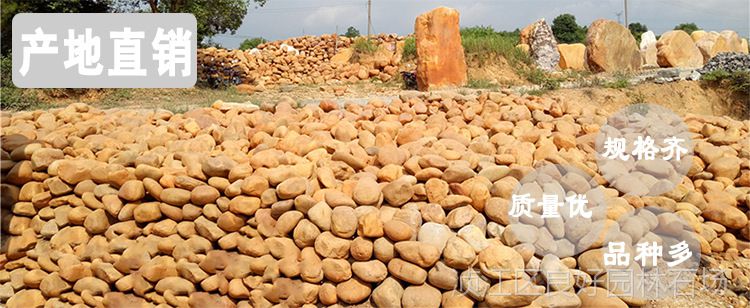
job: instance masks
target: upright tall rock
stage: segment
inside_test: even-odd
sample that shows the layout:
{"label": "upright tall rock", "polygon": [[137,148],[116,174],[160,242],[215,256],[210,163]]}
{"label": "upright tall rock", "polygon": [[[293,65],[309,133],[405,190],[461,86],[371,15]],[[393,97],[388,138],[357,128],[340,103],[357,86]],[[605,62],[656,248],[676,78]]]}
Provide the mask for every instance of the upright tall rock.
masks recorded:
{"label": "upright tall rock", "polygon": [[664,33],[657,42],[657,62],[662,67],[688,67],[686,68],[701,67],[703,64],[703,57],[700,51],[690,36],[685,31],[679,30],[673,30]]}
{"label": "upright tall rock", "polygon": [[557,69],[560,58],[560,54],[557,47],[557,42],[551,28],[543,18],[535,22],[531,27],[531,34],[528,39],[528,43],[530,47],[530,55],[536,66],[540,69],[547,71],[553,71]]}
{"label": "upright tall rock", "polygon": [[461,40],[459,24],[459,12],[455,9],[444,7],[440,7],[416,17],[415,30],[417,58],[417,70],[416,74],[418,89],[422,91],[426,91],[437,88],[463,86],[467,81],[467,68]]}
{"label": "upright tall rock", "polygon": [[649,30],[641,34],[640,49],[642,50],[646,49],[650,46],[656,44],[657,40],[655,35],[654,32]]}
{"label": "upright tall rock", "polygon": [[642,60],[642,67],[654,68],[658,67],[657,56],[657,49],[656,45],[657,41],[654,32],[648,31],[641,34],[640,51],[641,56]]}
{"label": "upright tall rock", "polygon": [[589,69],[594,72],[600,72],[633,71],[638,70],[641,66],[641,58],[636,40],[627,28],[612,20],[600,19],[594,21],[589,28],[586,39],[586,58]]}

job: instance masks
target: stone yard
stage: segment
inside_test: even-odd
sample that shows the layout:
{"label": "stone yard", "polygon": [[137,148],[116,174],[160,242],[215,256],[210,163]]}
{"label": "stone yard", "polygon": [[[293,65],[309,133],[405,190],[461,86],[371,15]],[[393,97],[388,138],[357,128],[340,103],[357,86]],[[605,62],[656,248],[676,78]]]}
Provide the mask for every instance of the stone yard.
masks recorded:
{"label": "stone yard", "polygon": [[[417,307],[663,307],[747,306],[750,281],[750,121],[679,111],[693,148],[685,172],[666,193],[648,196],[662,165],[638,165],[638,177],[613,177],[598,161],[597,137],[611,115],[600,102],[518,94],[507,89],[495,91],[388,92],[390,99],[368,98],[351,104],[325,99],[304,102],[285,96],[261,105],[220,102],[178,113],[161,109],[102,109],[81,102],[47,110],[2,112],[0,153],[3,243],[0,259],[0,303],[9,308],[46,307],[301,307],[338,306]],[[633,294],[606,279],[622,268],[604,267],[609,241],[622,240],[630,245],[655,239],[663,232],[694,243],[696,266],[688,278],[697,297],[664,298]],[[520,190],[564,190],[594,197],[599,206],[591,218],[557,220],[556,229],[535,211],[521,225],[510,217],[512,196]],[[466,83],[465,58],[450,56],[463,50],[459,41],[417,34],[417,81],[422,90]],[[376,76],[386,79],[395,76],[397,58],[389,58],[372,70],[353,64],[318,64],[331,56],[321,50],[320,59],[306,63],[326,71],[322,76],[273,75],[272,83],[307,78],[367,79]],[[415,28],[456,36],[458,27],[458,14],[445,8],[418,19]],[[608,71],[608,65],[637,67],[637,49],[624,60],[598,49],[594,54],[598,70]],[[557,186],[533,185],[526,181],[542,168],[552,166]],[[530,39],[530,48],[549,51],[548,30],[540,27]],[[653,268],[633,263],[624,268],[639,273],[652,272]],[[598,22],[594,35],[616,24]],[[532,57],[551,67],[550,59],[538,53]],[[576,169],[570,176],[556,168]],[[442,42],[451,48],[429,49]],[[271,44],[273,52],[286,48]]]}
{"label": "stone yard", "polygon": [[[387,102],[374,100],[365,105],[351,104],[341,107],[328,101],[299,108],[289,99],[265,110],[225,103],[176,115],[166,111],[102,110],[79,103],[60,109],[2,115],[3,204],[15,204],[2,214],[8,229],[0,298],[10,307],[75,304],[133,307],[159,305],[205,307],[222,306],[323,305],[368,303],[385,307],[470,306],[481,303],[494,307],[561,304],[589,307],[643,305],[648,301],[630,297],[607,296],[618,291],[594,286],[590,280],[604,250],[596,246],[579,255],[561,259],[539,256],[534,242],[522,242],[506,229],[510,194],[523,176],[542,163],[573,165],[595,178],[599,177],[593,149],[594,137],[607,116],[576,102],[554,100],[496,92],[478,96],[413,94]],[[694,137],[696,154],[690,172],[673,192],[657,197],[626,196],[603,180],[610,207],[605,220],[617,221],[645,206],[657,206],[688,221],[703,255],[750,255],[745,209],[750,205],[750,122],[710,116],[688,116],[684,119]],[[576,281],[540,296],[495,294],[520,282],[544,292],[544,282],[526,275],[502,280],[489,269],[496,268],[532,270],[568,269]],[[481,275],[483,283],[466,293],[458,290],[461,278]],[[731,280],[747,287],[747,271],[733,270]]]}

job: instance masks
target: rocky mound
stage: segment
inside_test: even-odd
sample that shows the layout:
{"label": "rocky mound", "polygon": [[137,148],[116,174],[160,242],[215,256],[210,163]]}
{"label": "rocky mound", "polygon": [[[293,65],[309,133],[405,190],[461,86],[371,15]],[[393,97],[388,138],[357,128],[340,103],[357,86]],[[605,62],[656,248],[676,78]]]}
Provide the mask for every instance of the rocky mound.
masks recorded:
{"label": "rocky mound", "polygon": [[[85,304],[90,306],[133,307],[160,305],[202,307],[257,307],[372,303],[380,307],[492,306],[618,306],[646,304],[645,299],[626,295],[617,285],[593,282],[607,275],[602,269],[605,239],[650,240],[665,222],[668,231],[698,240],[700,253],[728,251],[750,253],[746,212],[750,203],[750,124],[722,117],[690,116],[684,119],[696,147],[690,170],[673,191],[660,196],[625,195],[629,182],[611,186],[600,173],[594,152],[596,135],[607,118],[599,110],[573,102],[497,93],[468,96],[448,92],[428,94],[406,93],[389,103],[378,100],[340,107],[329,101],[300,107],[287,98],[272,107],[222,103],[178,115],[164,110],[100,110],[80,103],[56,110],[2,113],[2,230],[9,235],[0,257],[0,301],[10,308]],[[530,223],[516,227],[508,217],[513,190],[537,167],[552,164],[575,167],[584,173],[563,179],[564,187],[575,187],[582,195],[595,188],[603,191],[607,210],[552,233],[537,223],[539,213],[533,213]],[[565,236],[574,234],[593,241],[574,254],[558,257],[547,252],[554,246],[558,254],[571,244]],[[639,165],[645,173],[654,173],[662,169]],[[688,228],[673,228],[678,220],[686,221]],[[639,210],[653,206],[661,211]]]}
{"label": "rocky mound", "polygon": [[352,49],[353,39],[331,35],[298,37],[261,44],[256,48],[248,51],[220,49],[214,47],[198,50],[198,80],[214,85],[252,84],[265,87],[281,84],[322,84],[332,81],[351,82],[376,78],[386,81],[397,75],[403,46],[403,38],[395,35],[379,35],[372,38],[373,44],[378,49],[371,54],[363,54],[355,61],[351,61],[354,53]]}
{"label": "rocky mound", "polygon": [[734,52],[730,52],[726,53],[720,53],[712,58],[700,69],[698,71],[702,74],[717,70],[723,70],[729,72],[742,71],[740,70],[750,71],[750,54]]}

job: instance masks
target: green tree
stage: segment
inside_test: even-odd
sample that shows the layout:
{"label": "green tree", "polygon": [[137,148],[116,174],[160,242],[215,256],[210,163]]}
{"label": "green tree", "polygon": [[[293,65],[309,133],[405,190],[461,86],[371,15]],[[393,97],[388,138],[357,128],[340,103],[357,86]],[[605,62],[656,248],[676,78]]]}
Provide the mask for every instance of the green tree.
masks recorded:
{"label": "green tree", "polygon": [[10,51],[12,40],[12,20],[15,15],[19,13],[96,13],[109,12],[113,2],[106,0],[59,0],[39,1],[17,0],[3,0],[0,4],[0,52],[4,55]]}
{"label": "green tree", "polygon": [[700,28],[694,23],[681,23],[674,28],[674,30],[682,30],[690,34],[695,31],[700,30]]}
{"label": "green tree", "polygon": [[638,22],[634,23],[629,23],[628,28],[638,43],[640,43],[641,35],[643,33],[647,32],[648,30],[647,26]]}
{"label": "green tree", "polygon": [[228,32],[234,34],[241,24],[251,4],[258,6],[263,6],[267,0],[51,0],[39,1],[17,0],[3,0],[0,4],[0,27],[1,33],[0,50],[3,55],[10,51],[12,30],[12,20],[16,13],[92,13],[115,12],[193,13],[197,22],[197,39],[200,45],[205,45],[207,39],[217,34]]}
{"label": "green tree", "polygon": [[239,49],[244,50],[249,50],[255,48],[259,45],[268,41],[261,37],[254,37],[256,38],[246,39],[240,44]]}
{"label": "green tree", "polygon": [[350,26],[344,34],[345,37],[354,38],[360,36],[360,31],[353,26]]}
{"label": "green tree", "polygon": [[205,39],[209,38],[215,35],[228,32],[234,35],[241,24],[251,3],[261,6],[265,4],[267,0],[117,0],[118,4],[116,7],[118,11],[127,12],[180,13],[190,13],[195,16],[197,23],[197,39],[199,44],[203,45]]}
{"label": "green tree", "polygon": [[578,25],[575,17],[571,14],[566,13],[558,16],[554,19],[551,27],[555,37],[559,43],[582,43],[585,39],[586,34],[583,28]]}

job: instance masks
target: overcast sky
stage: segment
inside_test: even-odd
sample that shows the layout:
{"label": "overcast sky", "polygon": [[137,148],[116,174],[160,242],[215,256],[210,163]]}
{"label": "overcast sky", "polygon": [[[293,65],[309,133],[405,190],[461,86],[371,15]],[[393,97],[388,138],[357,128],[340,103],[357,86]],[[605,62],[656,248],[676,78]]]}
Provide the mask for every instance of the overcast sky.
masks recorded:
{"label": "overcast sky", "polygon": [[[447,6],[459,9],[461,26],[489,25],[498,30],[511,30],[521,28],[539,18],[546,18],[549,22],[561,13],[571,13],[576,16],[579,25],[587,25],[599,18],[618,20],[617,14],[623,12],[623,0],[433,0],[372,0],[372,20],[374,33],[396,33],[404,35],[412,33],[416,16],[438,6]],[[337,25],[340,33],[344,33],[347,27],[354,26],[364,35],[367,29],[367,0],[267,0],[265,7],[249,8],[242,25],[235,35],[222,34],[215,37],[215,41],[228,48],[236,48],[244,38],[259,37],[275,40],[307,34],[316,35],[335,32]],[[746,38],[750,30],[750,0],[628,0],[629,22],[641,22],[658,34],[670,30],[679,23],[694,22],[704,30],[718,30],[733,29]]]}

